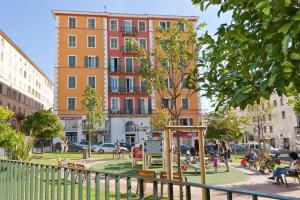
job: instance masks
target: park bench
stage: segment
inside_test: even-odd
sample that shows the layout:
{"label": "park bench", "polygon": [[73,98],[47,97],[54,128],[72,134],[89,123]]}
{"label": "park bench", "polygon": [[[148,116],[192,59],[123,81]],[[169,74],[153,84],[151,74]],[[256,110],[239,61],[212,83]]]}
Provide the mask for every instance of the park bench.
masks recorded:
{"label": "park bench", "polygon": [[69,161],[68,166],[70,168],[72,168],[77,170],[76,176],[75,178],[75,182],[77,182],[77,179],[80,173],[81,170],[83,173],[83,177],[82,181],[86,180],[87,176],[87,171],[86,167],[82,164],[70,163]]}
{"label": "park bench", "polygon": [[[153,178],[156,178],[156,176],[155,172],[150,170],[146,170],[138,169],[137,172],[137,176],[146,177],[150,177],[145,179],[144,180],[144,189],[146,189],[146,183],[153,183]],[[136,195],[137,193],[138,195],[139,182],[138,180],[137,185]]]}
{"label": "park bench", "polygon": [[293,175],[291,174],[282,174],[282,178],[283,178],[286,185],[286,187],[288,187],[288,183],[286,178],[289,177],[295,178],[294,179],[296,182],[298,179],[299,184],[300,182],[300,170],[297,170],[297,173]]}
{"label": "park bench", "polygon": [[[177,172],[173,172],[173,180],[178,181],[180,181],[179,173]],[[161,172],[160,175],[160,179],[163,180],[167,180],[167,172]],[[187,182],[187,179],[182,173],[181,177],[183,181]],[[161,182],[161,198],[163,195],[163,182]]]}

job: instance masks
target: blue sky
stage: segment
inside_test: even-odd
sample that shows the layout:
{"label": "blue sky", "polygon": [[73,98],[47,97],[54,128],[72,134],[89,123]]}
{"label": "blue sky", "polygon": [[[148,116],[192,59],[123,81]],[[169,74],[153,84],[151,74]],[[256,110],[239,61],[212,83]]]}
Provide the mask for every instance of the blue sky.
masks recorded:
{"label": "blue sky", "polygon": [[[190,0],[1,0],[0,13],[0,27],[31,59],[52,81],[54,77],[55,53],[55,22],[53,17],[51,11],[55,9],[60,10],[96,11],[104,11],[105,4],[106,6],[107,12],[128,13],[135,13],[185,15],[199,16],[199,22],[207,22],[207,28],[210,33],[214,33],[219,24],[230,21],[230,16],[223,16],[220,18],[216,17],[217,8],[211,8],[204,13],[201,13],[199,7],[193,6]],[[203,107],[208,109],[209,103],[206,100]]]}

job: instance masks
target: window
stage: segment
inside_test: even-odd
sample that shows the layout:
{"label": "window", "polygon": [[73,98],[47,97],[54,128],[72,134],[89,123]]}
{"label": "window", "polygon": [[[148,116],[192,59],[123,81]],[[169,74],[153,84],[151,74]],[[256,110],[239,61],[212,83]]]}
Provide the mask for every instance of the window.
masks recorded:
{"label": "window", "polygon": [[139,99],[139,114],[148,114],[149,112],[149,103],[150,103],[148,99],[146,99],[142,98],[144,99]]}
{"label": "window", "polygon": [[1,45],[4,49],[4,38],[1,38]]}
{"label": "window", "polygon": [[76,18],[74,17],[69,17],[69,28],[76,28]]}
{"label": "window", "polygon": [[111,101],[111,108],[112,112],[116,112],[120,111],[119,103],[119,99],[117,98],[112,98]]}
{"label": "window", "polygon": [[133,85],[134,79],[132,78],[126,78],[126,92],[133,92]]}
{"label": "window", "polygon": [[76,56],[72,55],[69,55],[68,58],[68,67],[72,68],[76,67]]}
{"label": "window", "polygon": [[88,18],[88,29],[95,29],[95,24],[96,26],[95,19],[94,18]]}
{"label": "window", "polygon": [[286,115],[285,111],[283,111],[281,112],[282,118],[282,119],[286,119]]}
{"label": "window", "polygon": [[183,32],[185,31],[185,28],[184,23],[180,22],[178,24],[178,29]]}
{"label": "window", "polygon": [[118,49],[118,38],[116,37],[111,37],[110,40],[110,48],[113,49]]}
{"label": "window", "polygon": [[117,77],[112,77],[111,80],[111,91],[116,92],[120,91],[119,90],[119,78]]}
{"label": "window", "polygon": [[165,21],[161,21],[163,22],[160,22],[160,28],[167,29],[165,28],[170,28],[170,22]]}
{"label": "window", "polygon": [[89,68],[93,68],[98,67],[98,57],[96,56],[85,56],[85,67]]}
{"label": "window", "polygon": [[88,48],[95,48],[96,46],[96,37],[94,36],[88,36]]}
{"label": "window", "polygon": [[166,78],[165,79],[165,86],[170,89],[171,88],[173,87],[172,83],[172,79],[168,77]]}
{"label": "window", "polygon": [[189,99],[185,97],[181,99],[181,108],[184,109],[188,109],[189,107]]}
{"label": "window", "polygon": [[92,77],[88,77],[88,86],[90,86],[92,88],[96,88],[96,77],[94,76],[90,76]]}
{"label": "window", "polygon": [[277,107],[277,101],[275,100],[273,100],[273,103],[274,107]]}
{"label": "window", "polygon": [[1,54],[1,58],[0,56],[2,62],[4,59],[4,55],[2,51]]}
{"label": "window", "polygon": [[263,128],[264,133],[267,133],[267,129],[265,125]]}
{"label": "window", "polygon": [[75,110],[76,108],[76,98],[72,97],[68,97],[68,110]]}
{"label": "window", "polygon": [[146,38],[139,38],[139,44],[142,48],[147,49],[147,42]]}
{"label": "window", "polygon": [[114,58],[110,58],[110,64],[109,62],[110,66],[110,71],[113,72],[119,72],[121,71],[121,67],[120,58],[112,57]]}
{"label": "window", "polygon": [[182,118],[178,119],[180,120],[180,125],[183,126],[192,126],[193,124],[193,119],[191,118]]}
{"label": "window", "polygon": [[273,131],[273,127],[271,125],[269,128],[269,132],[272,133]]}
{"label": "window", "polygon": [[283,106],[284,105],[284,101],[282,96],[280,99],[280,105]]}
{"label": "window", "polygon": [[125,61],[126,67],[126,72],[133,72],[133,58],[125,58],[126,63]]}
{"label": "window", "polygon": [[162,98],[162,108],[172,108],[171,100],[167,98]]}
{"label": "window", "polygon": [[76,88],[76,77],[74,76],[69,76],[68,79],[68,86],[71,90],[72,89]]}
{"label": "window", "polygon": [[68,47],[73,48],[77,47],[76,46],[76,36],[74,35],[69,35],[68,38]]}
{"label": "window", "polygon": [[146,30],[146,21],[138,21],[138,30],[141,32],[145,32]]}
{"label": "window", "polygon": [[181,87],[185,89],[189,88],[188,87],[187,81],[186,78],[183,78],[181,82]]}
{"label": "window", "polygon": [[111,20],[110,21],[110,29],[113,30],[118,30],[118,21],[115,19]]}

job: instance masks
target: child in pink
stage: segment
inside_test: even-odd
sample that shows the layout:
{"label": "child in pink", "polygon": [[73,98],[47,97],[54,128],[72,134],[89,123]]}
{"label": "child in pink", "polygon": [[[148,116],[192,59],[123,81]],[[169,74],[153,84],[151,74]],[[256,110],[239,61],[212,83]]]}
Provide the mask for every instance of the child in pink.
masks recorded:
{"label": "child in pink", "polygon": [[214,154],[213,158],[212,162],[213,160],[214,172],[217,173],[218,169],[218,164],[219,160],[218,162],[218,157],[219,156],[215,155]]}

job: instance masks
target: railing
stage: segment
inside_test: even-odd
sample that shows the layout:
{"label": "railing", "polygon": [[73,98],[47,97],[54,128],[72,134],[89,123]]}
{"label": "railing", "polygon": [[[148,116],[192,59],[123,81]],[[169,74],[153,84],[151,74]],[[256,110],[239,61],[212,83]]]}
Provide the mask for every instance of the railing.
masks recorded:
{"label": "railing", "polygon": [[[196,195],[193,199],[201,197],[201,189],[206,195],[206,200],[213,199],[226,199],[231,200],[237,195],[237,199],[243,195],[250,196],[254,200],[258,199],[258,197],[263,197],[272,199],[291,200],[295,200],[299,198],[285,196],[266,193],[256,192],[245,190],[232,189],[223,187],[198,184],[194,183],[165,180],[156,178],[142,177],[88,170],[64,167],[52,166],[14,161],[0,160],[0,199],[7,200],[50,200],[65,200],[69,199],[73,200],[77,199],[80,200],[84,199],[89,200],[93,199],[97,200],[104,199],[114,199],[118,200],[121,199],[121,193],[127,199],[131,199],[134,195],[132,190],[135,183],[139,183],[137,187],[138,191],[138,199],[143,199],[147,196],[155,200],[159,199],[159,193],[158,191],[159,185],[164,184],[168,186],[167,195],[169,200],[174,199],[178,193],[173,190],[179,185],[183,185],[184,189],[184,197],[188,200],[192,199],[192,195],[192,190],[197,190]],[[220,196],[219,192],[214,198],[212,191],[224,192],[224,198]],[[144,180],[147,180],[148,184],[152,184],[152,188],[145,189]],[[150,178],[152,183],[148,183]]]}
{"label": "railing", "polygon": [[139,69],[137,69],[137,67],[128,68],[119,66],[118,67],[114,69],[111,67],[108,68],[108,71],[111,73],[126,73],[124,74],[129,73],[127,74],[132,73],[139,73]]}
{"label": "railing", "polygon": [[121,27],[121,34],[126,35],[135,35],[137,32],[137,28],[132,26],[130,27]]}
{"label": "railing", "polygon": [[112,115],[126,115],[130,114],[139,115],[143,115],[152,114],[152,110],[151,108],[149,109],[150,108],[144,109],[124,109],[124,108],[120,110],[112,110],[114,109],[109,110],[109,114]]}
{"label": "railing", "polygon": [[136,52],[134,47],[132,46],[122,46],[121,49],[122,53],[127,54],[135,54]]}
{"label": "railing", "polygon": [[134,87],[130,88],[126,87],[120,87],[116,88],[112,87],[109,87],[108,90],[109,92],[114,93],[142,93],[146,94],[147,92],[147,88],[145,87]]}

